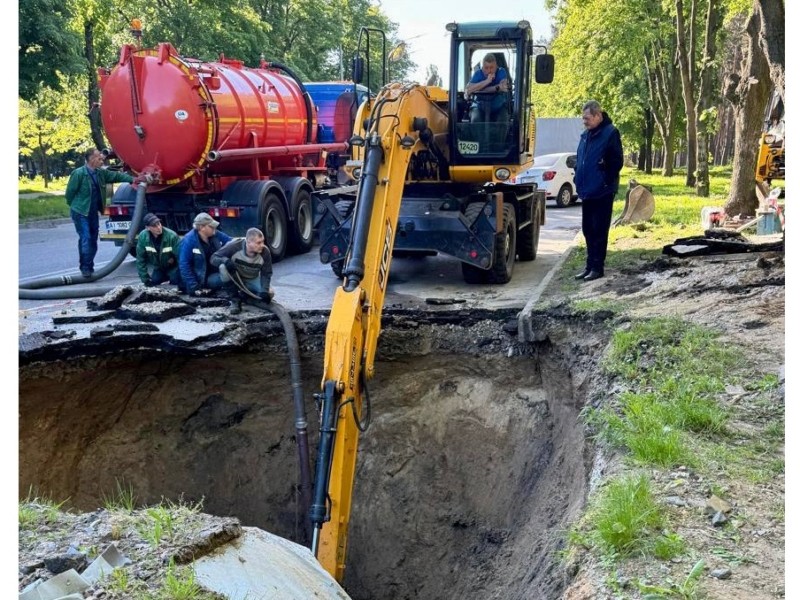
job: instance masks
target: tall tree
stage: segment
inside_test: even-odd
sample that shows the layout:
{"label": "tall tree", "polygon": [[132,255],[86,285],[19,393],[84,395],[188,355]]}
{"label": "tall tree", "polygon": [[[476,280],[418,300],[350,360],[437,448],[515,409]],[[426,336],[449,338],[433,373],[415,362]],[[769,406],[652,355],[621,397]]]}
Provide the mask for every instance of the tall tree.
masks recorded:
{"label": "tall tree", "polygon": [[58,92],[48,87],[40,86],[38,93],[29,101],[20,98],[18,107],[19,129],[19,151],[21,155],[32,157],[38,165],[44,178],[45,187],[49,186],[50,176],[49,160],[54,153],[63,153],[70,150],[88,147],[88,125],[84,117],[82,92],[83,84],[73,79],[58,83],[65,92]]}
{"label": "tall tree", "polygon": [[695,32],[697,0],[690,0],[690,8],[687,32],[687,19],[685,14],[683,0],[675,0],[677,49],[682,83],[682,91],[686,116],[687,169],[686,182],[687,187],[693,187],[695,183],[696,155],[697,122],[695,104],[695,82],[696,78],[695,59],[696,31]]}
{"label": "tall tree", "polygon": [[769,65],[759,44],[759,38],[762,24],[760,12],[756,10],[751,15],[747,22],[743,43],[744,51],[739,73],[732,73],[726,82],[724,96],[733,105],[735,118],[735,148],[731,184],[725,210],[728,215],[754,214],[758,202],[755,187],[755,173],[759,139],[762,129],[763,118],[771,87],[769,80]]}
{"label": "tall tree", "polygon": [[755,0],[755,10],[760,13],[761,25],[759,37],[759,44],[768,62],[770,69],[770,76],[777,92],[785,103],[785,9],[783,0]]}
{"label": "tall tree", "polygon": [[709,178],[708,151],[709,139],[716,126],[716,109],[714,105],[715,98],[712,87],[718,68],[716,61],[717,35],[720,25],[722,13],[722,7],[717,0],[708,0],[707,12],[705,24],[704,46],[700,65],[699,84],[695,113],[698,119],[697,128],[697,169],[696,194],[701,197],[709,197]]}
{"label": "tall tree", "polygon": [[61,74],[67,75],[80,73],[84,67],[79,53],[80,45],[79,37],[68,27],[72,14],[68,4],[59,0],[25,0],[19,4],[19,97],[29,101],[36,98],[42,85],[59,90],[62,83]]}

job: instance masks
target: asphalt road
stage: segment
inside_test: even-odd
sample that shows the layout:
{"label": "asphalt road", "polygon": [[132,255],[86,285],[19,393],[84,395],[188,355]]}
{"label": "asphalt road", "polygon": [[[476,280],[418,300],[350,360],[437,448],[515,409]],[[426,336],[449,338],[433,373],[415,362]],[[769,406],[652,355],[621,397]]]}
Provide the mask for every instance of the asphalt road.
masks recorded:
{"label": "asphalt road", "polygon": [[[580,229],[581,207],[577,205],[562,209],[548,207],[546,222],[541,232],[538,255],[534,262],[516,262],[512,281],[505,285],[468,285],[463,282],[459,261],[441,256],[418,259],[392,259],[386,305],[413,307],[433,301],[459,303],[469,307],[496,308],[523,307],[545,277],[570,245]],[[37,277],[77,273],[77,236],[70,221],[19,229],[19,275],[21,283]],[[276,291],[276,300],[290,310],[329,309],[339,280],[333,275],[329,265],[320,264],[317,247],[307,254],[287,258],[275,265],[272,286]],[[138,282],[133,258],[128,255],[118,269],[95,284],[103,287]],[[51,312],[86,300],[19,300],[19,309]],[[119,249],[110,242],[100,242],[95,265],[96,270],[113,259]]]}

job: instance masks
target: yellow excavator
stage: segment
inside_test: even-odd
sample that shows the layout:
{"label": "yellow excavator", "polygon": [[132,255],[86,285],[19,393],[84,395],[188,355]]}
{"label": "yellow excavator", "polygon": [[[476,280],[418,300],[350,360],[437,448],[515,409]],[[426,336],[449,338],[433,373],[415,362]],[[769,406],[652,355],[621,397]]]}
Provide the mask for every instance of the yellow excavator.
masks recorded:
{"label": "yellow excavator", "polygon": [[[529,22],[448,23],[451,38],[450,91],[439,87],[397,83],[385,85],[375,97],[364,102],[357,113],[348,168],[357,182],[355,193],[345,188],[340,195],[326,193],[317,198],[331,224],[320,229],[321,244],[333,254],[335,248],[343,282],[336,291],[327,327],[321,392],[316,396],[321,422],[311,505],[312,551],[325,569],[341,582],[344,576],[359,435],[369,426],[370,406],[367,382],[373,375],[382,312],[392,258],[398,238],[412,239],[411,249],[443,251],[463,260],[465,277],[504,284],[509,278],[514,259],[534,260],[544,211],[544,192],[533,185],[513,185],[510,178],[533,164],[534,118],[530,97],[531,82],[551,83],[555,61],[549,53],[535,55]],[[480,109],[481,97],[464,93],[471,78],[480,78],[476,70],[489,52],[506,71],[511,84],[497,87],[493,92],[507,95],[492,105],[508,112],[498,117]],[[365,68],[359,52],[353,62],[354,81],[360,84]]]}

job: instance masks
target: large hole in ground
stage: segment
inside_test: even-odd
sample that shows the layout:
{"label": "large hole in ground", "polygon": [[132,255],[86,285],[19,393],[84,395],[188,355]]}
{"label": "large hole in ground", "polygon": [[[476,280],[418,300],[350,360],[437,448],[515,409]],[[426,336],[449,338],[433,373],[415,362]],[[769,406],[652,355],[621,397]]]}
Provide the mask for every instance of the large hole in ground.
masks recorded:
{"label": "large hole in ground", "polygon": [[[370,386],[374,419],[360,446],[344,588],[354,598],[556,598],[566,581],[557,556],[565,529],[583,504],[587,482],[587,453],[578,413],[580,406],[564,364],[544,348],[516,357],[456,354],[431,356],[383,355]],[[20,372],[20,489],[23,494],[31,487],[79,510],[94,510],[113,494],[119,481],[132,487],[140,504],[149,504],[165,498],[204,499],[204,512],[238,517],[243,524],[257,526],[289,539],[304,542],[297,507],[298,474],[289,371],[286,356],[272,350],[200,358],[156,353],[70,360],[24,366]],[[318,420],[310,398],[320,385],[322,353],[303,356],[303,374],[314,460]]]}

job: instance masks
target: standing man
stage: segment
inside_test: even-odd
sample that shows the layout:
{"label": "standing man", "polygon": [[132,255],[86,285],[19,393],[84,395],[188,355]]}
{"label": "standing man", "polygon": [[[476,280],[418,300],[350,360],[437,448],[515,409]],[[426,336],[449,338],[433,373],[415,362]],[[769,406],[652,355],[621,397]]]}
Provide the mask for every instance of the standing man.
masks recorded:
{"label": "standing man", "polygon": [[179,263],[180,275],[188,294],[197,296],[202,289],[220,289],[223,285],[218,268],[210,263],[211,256],[233,238],[218,230],[219,222],[215,220],[207,213],[201,212],[194,218],[193,229],[182,239],[179,256]]}
{"label": "standing man", "polygon": [[472,123],[488,121],[508,121],[507,105],[509,85],[508,73],[505,68],[499,67],[493,53],[487,53],[483,60],[481,69],[474,73],[465,90],[465,97],[473,102],[470,109],[470,119]]}
{"label": "standing man", "polygon": [[104,210],[106,199],[106,184],[123,182],[132,183],[136,180],[130,175],[120,171],[113,171],[102,168],[104,158],[100,151],[94,148],[85,153],[85,165],[76,169],[71,173],[65,193],[65,199],[70,208],[70,214],[79,237],[79,266],[81,274],[85,277],[91,277],[94,271],[94,259],[98,250],[99,214]]}
{"label": "standing man", "polygon": [[623,151],[619,132],[597,101],[591,100],[584,104],[582,118],[586,129],[581,135],[577,152],[577,162],[575,176],[576,191],[582,202],[582,230],[587,246],[587,260],[585,270],[574,277],[578,280],[591,281],[603,277],[613,203],[619,184],[619,174],[623,164]]}
{"label": "standing man", "polygon": [[143,217],[144,230],[139,233],[136,254],[136,265],[139,277],[144,284],[149,287],[158,285],[166,281],[172,284],[182,288],[178,263],[180,240],[179,236],[172,230],[163,226],[159,218],[152,213],[148,213]]}
{"label": "standing man", "polygon": [[270,302],[274,293],[270,288],[270,284],[272,273],[272,263],[270,251],[266,246],[263,233],[257,228],[249,228],[244,239],[238,238],[229,242],[211,257],[211,263],[217,266],[222,280],[230,289],[232,296],[230,314],[237,314],[241,312],[241,298],[233,278],[238,276],[242,284],[250,291],[266,302]]}

